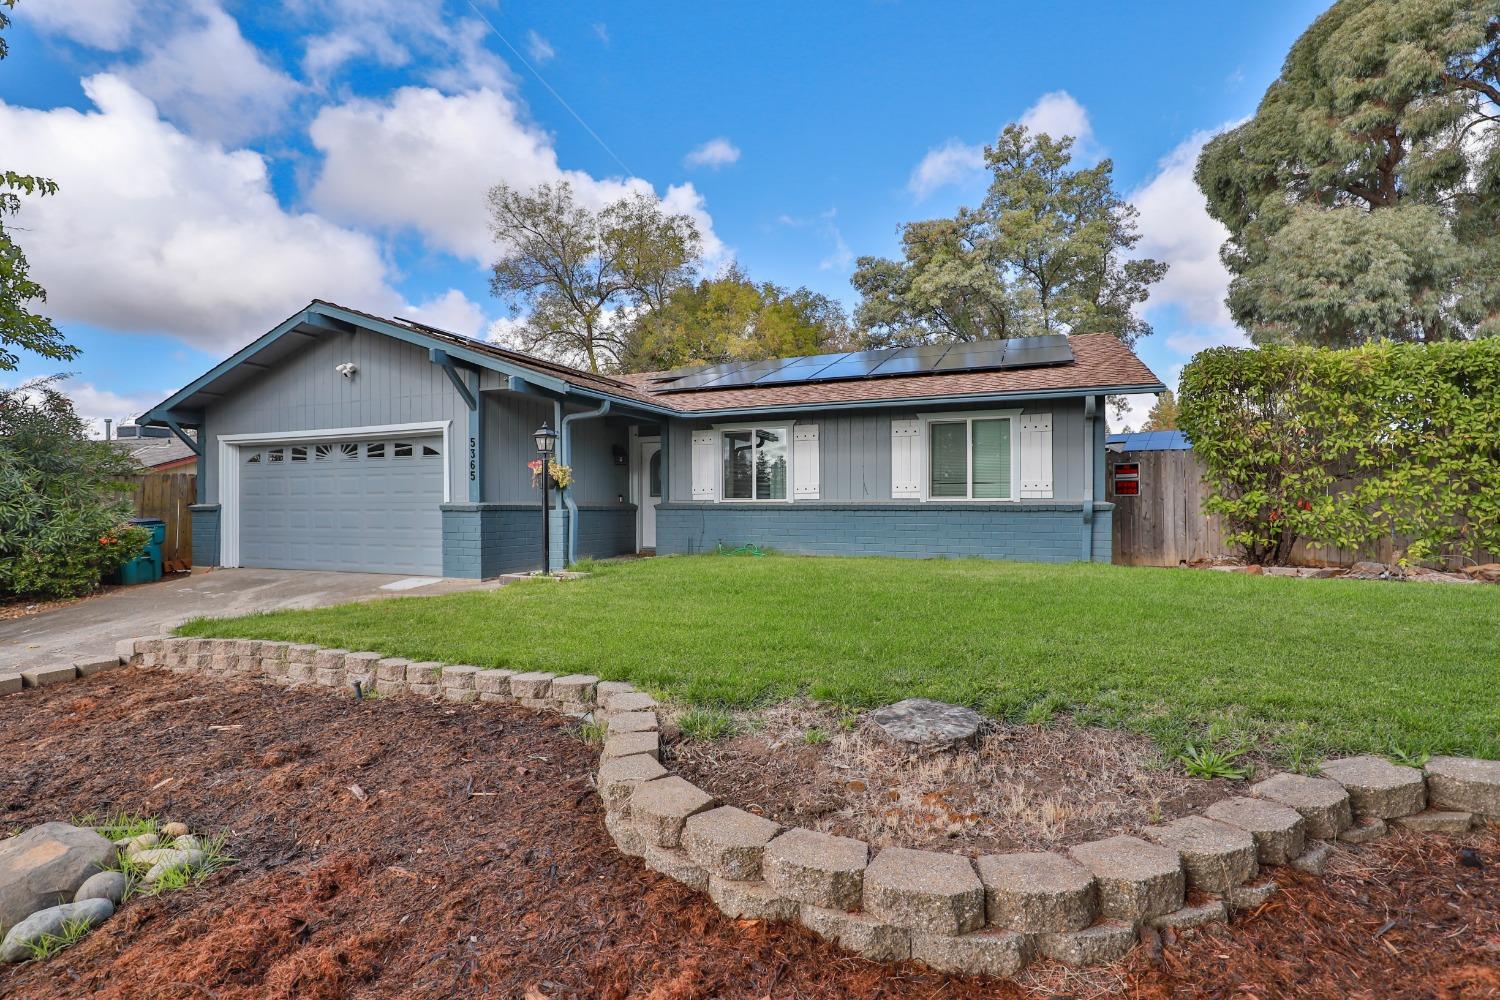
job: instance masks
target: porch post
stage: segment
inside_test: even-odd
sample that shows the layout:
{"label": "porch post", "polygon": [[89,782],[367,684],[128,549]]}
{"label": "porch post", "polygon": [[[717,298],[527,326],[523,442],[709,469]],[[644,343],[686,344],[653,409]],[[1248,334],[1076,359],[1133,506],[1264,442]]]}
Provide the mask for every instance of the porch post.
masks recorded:
{"label": "porch post", "polygon": [[472,503],[483,502],[483,487],[485,466],[484,427],[485,397],[480,391],[480,371],[468,368],[464,373],[464,380],[475,402],[468,410],[467,433],[467,457],[468,500]]}

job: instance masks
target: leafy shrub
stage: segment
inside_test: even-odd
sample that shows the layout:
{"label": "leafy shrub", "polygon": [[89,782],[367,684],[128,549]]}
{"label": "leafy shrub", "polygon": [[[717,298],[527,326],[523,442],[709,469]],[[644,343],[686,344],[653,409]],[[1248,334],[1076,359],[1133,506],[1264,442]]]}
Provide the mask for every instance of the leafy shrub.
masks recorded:
{"label": "leafy shrub", "polygon": [[1254,350],[1216,348],[1199,353],[1182,373],[1179,421],[1205,465],[1211,495],[1205,508],[1225,518],[1228,539],[1252,562],[1284,564],[1298,538],[1353,549],[1390,536],[1408,539],[1404,559],[1416,562],[1462,548],[1500,549],[1500,343],[1499,339],[1419,345],[1382,343],[1343,351],[1275,345]]}
{"label": "leafy shrub", "polygon": [[70,401],[53,387],[54,379],[43,379],[0,391],[0,595],[70,596],[91,591],[102,577],[142,551],[149,536],[144,529],[126,524],[132,512],[127,479],[139,472],[127,455],[104,441],[89,441]]}
{"label": "leafy shrub", "polygon": [[1234,780],[1243,780],[1251,773],[1248,767],[1233,762],[1248,750],[1244,748],[1224,751],[1213,748],[1189,745],[1179,758],[1187,774],[1192,777],[1204,779],[1223,778]]}

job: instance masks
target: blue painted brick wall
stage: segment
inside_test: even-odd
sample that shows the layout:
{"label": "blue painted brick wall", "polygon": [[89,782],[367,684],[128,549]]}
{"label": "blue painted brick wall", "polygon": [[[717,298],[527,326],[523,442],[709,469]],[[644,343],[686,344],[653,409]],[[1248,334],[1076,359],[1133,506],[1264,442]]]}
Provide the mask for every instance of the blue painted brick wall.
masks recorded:
{"label": "blue painted brick wall", "polygon": [[719,544],[731,548],[750,543],[785,552],[820,555],[882,555],[919,557],[976,557],[1045,562],[1064,562],[1084,560],[1085,530],[1093,537],[1093,561],[1110,562],[1112,505],[1096,504],[1092,526],[1085,525],[1081,505],[1063,503],[945,506],[906,504],[874,505],[800,504],[775,507],[727,504],[662,504],[657,511],[658,552],[666,555],[711,551]]}
{"label": "blue painted brick wall", "polygon": [[[443,576],[462,578],[490,578],[507,573],[535,571],[541,567],[540,506],[460,503],[442,505]],[[579,510],[578,552],[580,557],[609,557],[634,551],[635,513],[633,507],[584,507]],[[551,567],[555,570],[565,568],[565,543],[569,512],[562,508],[551,511],[550,532]]]}
{"label": "blue painted brick wall", "polygon": [[192,564],[198,566],[218,566],[220,561],[220,504],[196,504],[189,506],[191,529],[192,551]]}
{"label": "blue painted brick wall", "polygon": [[577,553],[580,558],[606,558],[633,553],[636,549],[636,509],[634,505],[618,506],[580,506],[578,514]]}

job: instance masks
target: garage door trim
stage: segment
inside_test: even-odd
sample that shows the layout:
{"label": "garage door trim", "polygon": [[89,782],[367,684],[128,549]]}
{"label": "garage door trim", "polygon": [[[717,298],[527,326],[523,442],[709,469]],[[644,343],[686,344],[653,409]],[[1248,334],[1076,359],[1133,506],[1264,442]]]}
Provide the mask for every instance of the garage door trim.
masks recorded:
{"label": "garage door trim", "polygon": [[328,440],[355,440],[381,438],[392,436],[440,433],[442,437],[442,477],[443,503],[451,502],[451,420],[292,431],[222,435],[218,436],[218,491],[220,506],[220,566],[235,567],[240,566],[240,447],[313,442]]}

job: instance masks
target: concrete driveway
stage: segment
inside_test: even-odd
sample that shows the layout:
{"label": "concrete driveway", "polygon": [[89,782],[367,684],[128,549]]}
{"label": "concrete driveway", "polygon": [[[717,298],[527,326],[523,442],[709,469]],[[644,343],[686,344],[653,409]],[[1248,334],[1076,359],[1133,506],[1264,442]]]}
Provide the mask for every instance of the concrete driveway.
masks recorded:
{"label": "concrete driveway", "polygon": [[405,577],[373,574],[253,569],[223,569],[169,577],[158,583],[121,588],[108,594],[34,616],[0,622],[0,667],[64,664],[89,656],[110,654],[120,639],[162,634],[197,616],[226,616],[281,609],[301,609],[389,597],[424,596],[498,587],[499,582]]}

